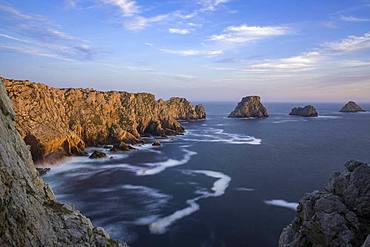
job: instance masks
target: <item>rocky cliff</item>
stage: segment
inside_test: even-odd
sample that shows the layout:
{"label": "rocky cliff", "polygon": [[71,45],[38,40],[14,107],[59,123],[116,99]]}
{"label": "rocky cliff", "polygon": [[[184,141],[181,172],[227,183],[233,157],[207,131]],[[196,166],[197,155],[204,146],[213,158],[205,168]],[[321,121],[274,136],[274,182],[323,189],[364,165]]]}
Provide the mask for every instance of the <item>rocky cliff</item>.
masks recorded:
{"label": "rocky cliff", "polygon": [[76,155],[83,154],[85,146],[104,144],[113,144],[122,142],[133,143],[139,142],[142,135],[153,135],[160,136],[181,134],[184,130],[178,120],[187,120],[202,119],[206,117],[204,106],[200,105],[194,106],[185,99],[181,98],[172,98],[167,101],[155,99],[154,95],[146,93],[132,93],[112,91],[102,92],[91,89],[59,89],[50,87],[43,84],[26,81],[6,79],[2,78],[13,104],[17,115],[16,122],[16,127],[24,141],[31,146],[32,157],[36,161],[41,161],[45,159],[57,159],[66,155]]}
{"label": "rocky cliff", "polygon": [[340,173],[336,173],[330,180],[325,190],[306,194],[300,201],[297,211],[297,215],[291,224],[284,229],[280,237],[279,243],[279,247],[317,246],[347,247],[352,246],[357,246],[366,247],[370,246],[370,165],[355,161],[350,161],[345,164],[346,169]]}
{"label": "rocky cliff", "polygon": [[318,115],[318,113],[315,107],[311,105],[308,105],[304,107],[294,107],[291,111],[289,115],[292,115],[306,117],[317,117]]}
{"label": "rocky cliff", "polygon": [[35,169],[32,161],[30,151],[16,130],[14,123],[15,115],[9,99],[6,95],[5,87],[0,82],[0,200],[0,246],[36,246],[120,246],[122,245],[110,239],[103,229],[94,227],[90,220],[71,208],[61,204],[56,201],[50,188],[41,179]]}
{"label": "rocky cliff", "polygon": [[231,118],[261,118],[268,117],[268,113],[266,108],[262,105],[261,100],[259,96],[249,96],[242,98],[242,99],[235,108],[234,111],[229,114],[230,119]]}
{"label": "rocky cliff", "polygon": [[341,109],[340,112],[365,112],[365,110],[363,109],[357,104],[353,101],[351,101],[347,102]]}

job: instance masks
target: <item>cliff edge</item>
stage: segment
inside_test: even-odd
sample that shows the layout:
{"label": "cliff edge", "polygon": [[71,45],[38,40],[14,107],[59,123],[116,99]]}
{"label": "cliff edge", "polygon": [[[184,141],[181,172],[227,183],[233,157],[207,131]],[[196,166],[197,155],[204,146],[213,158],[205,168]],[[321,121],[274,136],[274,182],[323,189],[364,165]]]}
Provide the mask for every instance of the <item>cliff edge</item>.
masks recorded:
{"label": "cliff edge", "polygon": [[194,106],[184,98],[174,97],[167,101],[163,100],[156,100],[154,95],[146,93],[131,93],[115,91],[103,92],[90,89],[61,89],[50,87],[40,83],[34,83],[29,81],[15,80],[2,78],[9,96],[12,101],[17,116],[16,121],[16,127],[22,138],[31,148],[32,158],[36,161],[58,159],[66,155],[83,155],[85,146],[126,143],[137,143],[143,135],[163,136],[180,134],[185,131],[178,120],[187,120],[204,119],[206,115],[204,106],[200,105]]}
{"label": "cliff edge", "polygon": [[335,173],[324,190],[306,194],[300,201],[297,211],[297,215],[291,224],[284,229],[280,236],[279,245],[281,247],[317,246],[344,247],[353,246],[370,247],[370,165],[356,161],[350,161],[345,164],[346,169],[340,173]]}
{"label": "cliff edge", "polygon": [[108,234],[101,228],[97,228],[93,226],[89,219],[71,208],[56,201],[52,191],[42,180],[38,175],[34,167],[29,149],[28,148],[18,133],[14,124],[15,114],[11,106],[11,101],[7,96],[4,86],[0,82],[0,194],[0,246],[97,246],[123,246],[117,242],[110,239]]}

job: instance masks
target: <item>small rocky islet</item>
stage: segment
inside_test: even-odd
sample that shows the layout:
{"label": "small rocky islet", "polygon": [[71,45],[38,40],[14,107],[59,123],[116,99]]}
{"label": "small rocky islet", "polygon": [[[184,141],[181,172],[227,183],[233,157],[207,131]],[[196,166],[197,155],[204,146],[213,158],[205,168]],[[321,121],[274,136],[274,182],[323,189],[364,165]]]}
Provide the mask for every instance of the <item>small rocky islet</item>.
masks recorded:
{"label": "small rocky islet", "polygon": [[304,107],[294,107],[289,114],[289,115],[305,117],[318,117],[318,113],[315,107],[311,105],[308,105]]}
{"label": "small rocky islet", "polygon": [[347,113],[363,112],[367,111],[365,110],[359,106],[356,102],[352,101],[347,102],[341,109],[340,112]]}
{"label": "small rocky islet", "polygon": [[269,116],[266,108],[261,102],[261,98],[258,96],[246,96],[238,103],[234,110],[230,113],[228,117],[231,118],[265,118]]}

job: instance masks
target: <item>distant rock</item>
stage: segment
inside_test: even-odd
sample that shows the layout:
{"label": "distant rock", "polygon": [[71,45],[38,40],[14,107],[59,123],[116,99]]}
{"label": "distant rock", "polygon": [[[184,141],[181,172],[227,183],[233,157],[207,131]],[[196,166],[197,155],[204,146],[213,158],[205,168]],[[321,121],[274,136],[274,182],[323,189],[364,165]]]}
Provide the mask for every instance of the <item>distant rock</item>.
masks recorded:
{"label": "distant rock", "polygon": [[161,146],[161,144],[159,140],[155,140],[153,144],[151,145],[154,146]]}
{"label": "distant rock", "polygon": [[117,145],[113,145],[113,147],[109,150],[113,152],[122,151],[127,151],[134,150],[135,148],[128,144],[121,142],[123,143],[121,143]]}
{"label": "distant rock", "polygon": [[97,159],[106,158],[107,156],[107,154],[103,152],[95,150],[89,157],[89,159]]}
{"label": "distant rock", "polygon": [[306,194],[301,200],[297,209],[297,214],[293,222],[282,231],[279,242],[279,247],[308,246],[358,246],[369,247],[370,240],[370,167],[368,164],[356,161],[350,161],[346,163],[346,169],[340,173],[335,173],[324,190]]}
{"label": "distant rock", "polygon": [[242,99],[235,108],[233,112],[230,113],[228,117],[231,118],[263,118],[268,117],[268,113],[266,109],[262,104],[259,96],[249,96],[242,98]]}
{"label": "distant rock", "polygon": [[306,117],[317,117],[318,115],[318,113],[314,106],[310,105],[308,105],[304,107],[294,107],[291,111],[289,115],[292,115]]}
{"label": "distant rock", "polygon": [[344,105],[340,111],[341,112],[365,112],[365,110],[363,109],[353,101],[350,101],[348,102]]}

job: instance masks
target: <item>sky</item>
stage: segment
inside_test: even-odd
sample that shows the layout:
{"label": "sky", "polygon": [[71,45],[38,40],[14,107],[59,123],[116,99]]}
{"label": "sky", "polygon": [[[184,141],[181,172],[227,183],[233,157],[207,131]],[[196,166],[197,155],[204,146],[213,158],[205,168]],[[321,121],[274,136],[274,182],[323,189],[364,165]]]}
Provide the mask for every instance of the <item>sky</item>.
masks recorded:
{"label": "sky", "polygon": [[361,102],[370,102],[370,0],[311,0],[307,1],[287,0],[167,0],[158,1],[136,0],[0,0],[0,75],[16,79],[27,79],[58,87],[78,87],[135,92],[152,92],[160,99],[175,96],[185,97],[194,101],[238,101],[241,97],[249,95],[260,95],[264,101],[322,102],[355,100]]}

